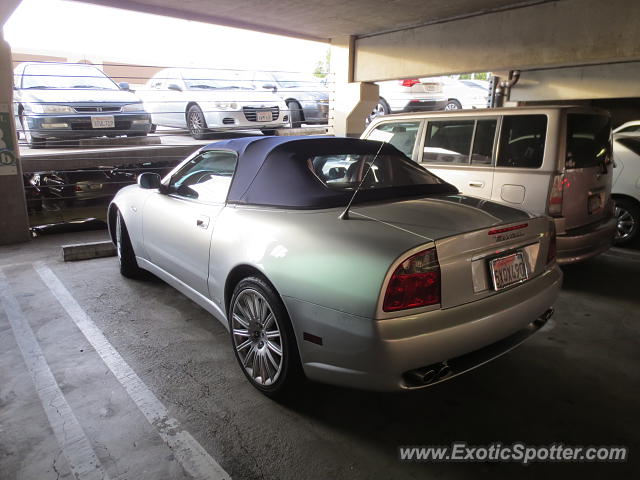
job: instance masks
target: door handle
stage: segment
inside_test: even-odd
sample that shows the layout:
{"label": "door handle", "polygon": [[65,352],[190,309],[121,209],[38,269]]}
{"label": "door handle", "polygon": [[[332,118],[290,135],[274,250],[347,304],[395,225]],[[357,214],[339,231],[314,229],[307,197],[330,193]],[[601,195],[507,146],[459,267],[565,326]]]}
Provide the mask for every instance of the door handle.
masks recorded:
{"label": "door handle", "polygon": [[210,217],[202,215],[197,218],[196,223],[198,227],[206,230],[208,227],[210,221]]}
{"label": "door handle", "polygon": [[482,188],[484,187],[484,182],[476,181],[471,181],[467,184],[471,187]]}

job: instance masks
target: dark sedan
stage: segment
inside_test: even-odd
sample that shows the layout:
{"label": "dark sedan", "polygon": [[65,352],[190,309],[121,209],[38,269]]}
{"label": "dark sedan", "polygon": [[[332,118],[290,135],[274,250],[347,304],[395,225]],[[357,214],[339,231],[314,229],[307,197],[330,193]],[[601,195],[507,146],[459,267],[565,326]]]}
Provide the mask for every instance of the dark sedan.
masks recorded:
{"label": "dark sedan", "polygon": [[129,90],[126,83],[118,85],[95,66],[79,64],[39,63],[29,62],[18,65],[14,71],[14,113],[16,117],[16,124],[31,148],[40,148],[46,145],[47,140],[60,140],[122,135],[133,136],[143,136],[149,133],[151,126],[150,117],[139,98]]}

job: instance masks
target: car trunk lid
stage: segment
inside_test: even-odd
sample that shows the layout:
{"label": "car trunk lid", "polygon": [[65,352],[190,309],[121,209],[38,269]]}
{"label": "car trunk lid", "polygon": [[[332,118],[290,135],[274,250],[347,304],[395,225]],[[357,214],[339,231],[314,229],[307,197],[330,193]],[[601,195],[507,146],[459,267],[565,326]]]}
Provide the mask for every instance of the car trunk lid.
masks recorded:
{"label": "car trunk lid", "polygon": [[514,287],[521,282],[517,281],[503,289],[497,290],[493,282],[491,261],[513,255],[521,268],[526,268],[526,279],[530,279],[543,271],[547,262],[547,252],[550,240],[549,219],[542,217],[535,217],[523,211],[492,202],[460,195],[450,195],[401,201],[376,205],[358,206],[352,209],[352,214],[381,222],[393,227],[435,243],[441,274],[441,308],[449,308],[478,300]]}

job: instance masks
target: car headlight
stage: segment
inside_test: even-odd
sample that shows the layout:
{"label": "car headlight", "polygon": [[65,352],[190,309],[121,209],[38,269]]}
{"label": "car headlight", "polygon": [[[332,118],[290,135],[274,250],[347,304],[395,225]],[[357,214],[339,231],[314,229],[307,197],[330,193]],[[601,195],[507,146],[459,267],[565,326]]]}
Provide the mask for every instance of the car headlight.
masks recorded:
{"label": "car headlight", "polygon": [[75,111],[72,107],[65,105],[41,104],[32,104],[31,109],[34,113],[43,114],[62,114],[75,113]]}
{"label": "car headlight", "polygon": [[132,104],[128,104],[123,106],[121,110],[123,112],[144,112],[143,104],[141,103],[136,103]]}
{"label": "car headlight", "polygon": [[236,102],[214,102],[214,106],[216,109],[225,110],[235,110],[239,107],[238,106]]}

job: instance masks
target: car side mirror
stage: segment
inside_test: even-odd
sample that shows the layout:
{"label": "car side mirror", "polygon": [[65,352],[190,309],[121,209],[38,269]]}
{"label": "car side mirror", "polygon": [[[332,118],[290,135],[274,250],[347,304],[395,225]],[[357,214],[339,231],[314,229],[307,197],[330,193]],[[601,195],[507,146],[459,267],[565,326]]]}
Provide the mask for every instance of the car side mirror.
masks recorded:
{"label": "car side mirror", "polygon": [[127,82],[121,82],[118,84],[121,90],[130,91],[130,84]]}
{"label": "car side mirror", "polygon": [[161,178],[159,174],[150,172],[144,172],[139,175],[137,181],[140,188],[145,189],[158,189],[161,184]]}
{"label": "car side mirror", "polygon": [[170,84],[167,86],[168,90],[178,91],[182,91],[182,89],[179,85],[175,84]]}

